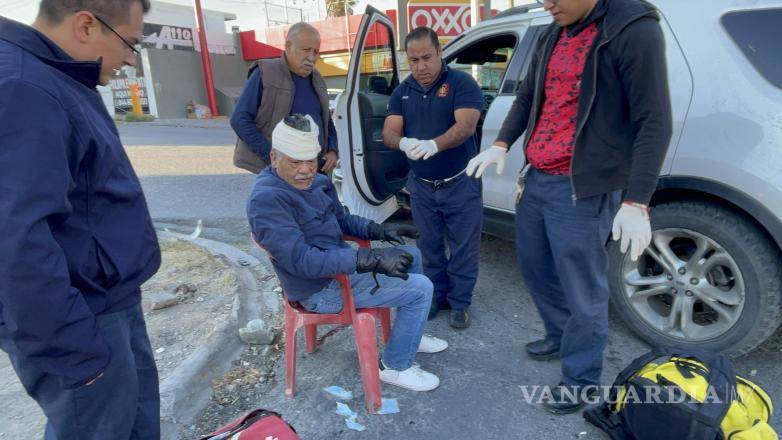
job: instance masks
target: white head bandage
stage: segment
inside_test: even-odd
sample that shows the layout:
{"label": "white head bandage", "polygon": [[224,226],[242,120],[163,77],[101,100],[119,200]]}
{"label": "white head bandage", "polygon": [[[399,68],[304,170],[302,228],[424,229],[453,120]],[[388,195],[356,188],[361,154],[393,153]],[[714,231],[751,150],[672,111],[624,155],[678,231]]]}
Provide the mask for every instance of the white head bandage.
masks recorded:
{"label": "white head bandage", "polygon": [[275,127],[272,133],[272,148],[295,160],[311,160],[316,158],[321,150],[319,139],[319,128],[310,115],[294,115],[285,119],[297,117],[301,118],[309,122],[309,130],[300,126],[307,124],[299,124],[300,128],[295,128],[287,124],[285,120],[280,121]]}

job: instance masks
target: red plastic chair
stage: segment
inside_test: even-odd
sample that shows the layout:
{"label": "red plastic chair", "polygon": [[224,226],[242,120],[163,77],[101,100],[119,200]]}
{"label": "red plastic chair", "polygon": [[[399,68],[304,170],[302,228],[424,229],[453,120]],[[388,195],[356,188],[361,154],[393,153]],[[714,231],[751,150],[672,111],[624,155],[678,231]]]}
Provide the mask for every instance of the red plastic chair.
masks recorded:
{"label": "red plastic chair", "polygon": [[[380,408],[382,394],[379,376],[379,359],[376,329],[376,320],[380,319],[383,341],[387,343],[391,331],[390,308],[368,308],[356,309],[348,274],[339,274],[334,278],[340,283],[343,301],[343,309],[337,314],[321,314],[308,311],[299,304],[288,300],[287,295],[283,292],[285,300],[285,322],[284,326],[285,348],[285,394],[292,397],[295,393],[296,349],[296,332],[303,327],[305,332],[305,344],[307,353],[313,353],[317,348],[317,325],[349,325],[353,327],[365,396],[366,407],[370,413],[374,413]],[[349,236],[343,236],[344,240],[357,242],[359,247],[370,248],[370,241]]]}

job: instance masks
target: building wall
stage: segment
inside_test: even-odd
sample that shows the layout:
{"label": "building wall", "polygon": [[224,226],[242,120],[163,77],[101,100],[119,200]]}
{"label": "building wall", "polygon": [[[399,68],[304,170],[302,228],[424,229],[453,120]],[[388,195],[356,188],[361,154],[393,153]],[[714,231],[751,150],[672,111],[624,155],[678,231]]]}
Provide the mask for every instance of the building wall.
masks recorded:
{"label": "building wall", "polygon": [[[145,17],[145,22],[165,24],[174,26],[196,28],[196,22],[194,8],[192,5],[185,6],[161,1],[152,1],[152,7],[149,12]],[[227,30],[225,22],[226,18],[234,17],[234,15],[228,13],[206,9],[203,9],[204,21],[204,25],[207,33],[225,34]]]}
{"label": "building wall", "polygon": [[192,52],[148,49],[151,73],[154,85],[158,116],[165,119],[186,117],[185,105],[192,100],[202,104],[207,104],[199,53]]}
{"label": "building wall", "polygon": [[[199,52],[194,52],[148,49],[149,53],[150,69],[154,84],[158,114],[160,118],[186,118],[185,106],[192,100],[204,105],[208,104],[204,84],[203,69]],[[221,115],[230,115],[234,108],[235,100],[244,83],[248,64],[242,60],[240,56],[222,55],[211,54],[213,74],[218,97],[218,104]]]}

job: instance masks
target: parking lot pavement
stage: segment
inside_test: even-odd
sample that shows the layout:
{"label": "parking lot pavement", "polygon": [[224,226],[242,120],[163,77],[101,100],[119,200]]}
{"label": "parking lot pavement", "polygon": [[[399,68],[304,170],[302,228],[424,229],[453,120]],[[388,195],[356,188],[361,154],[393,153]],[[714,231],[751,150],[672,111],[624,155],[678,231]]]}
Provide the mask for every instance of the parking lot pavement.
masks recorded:
{"label": "parking lot pavement", "polygon": [[[254,396],[255,406],[280,411],[305,439],[359,438],[366,439],[491,439],[534,438],[539,439],[606,438],[579,415],[555,416],[546,412],[540,406],[524,402],[521,386],[552,385],[558,383],[560,371],[558,361],[535,362],[522,355],[524,343],[543,336],[541,321],[515,267],[514,243],[483,237],[480,278],[475,292],[472,327],[464,331],[454,331],[448,325],[445,313],[429,323],[427,333],[446,339],[451,345],[445,352],[432,355],[419,355],[417,360],[423,368],[441,377],[441,386],[433,392],[416,393],[389,386],[383,387],[384,397],[398,398],[401,412],[394,415],[368,415],[363,406],[363,394],[351,332],[347,330],[329,338],[314,354],[306,355],[300,350],[297,370],[297,395],[291,399],[283,394],[283,366],[277,366],[275,385]],[[781,336],[777,335],[754,353],[736,361],[738,371],[762,385],[777,402],[782,402]],[[604,383],[611,383],[621,368],[649,348],[613,316],[610,325],[609,344],[605,354]],[[342,418],[334,413],[335,403],[321,389],[331,385],[339,385],[354,392],[355,398],[348,403],[359,415],[358,421],[368,428],[363,432],[348,431]],[[232,412],[226,407],[222,412],[226,419],[237,416],[244,408]],[[778,416],[772,426],[782,431]],[[236,396],[240,400],[249,396]]]}
{"label": "parking lot pavement", "polygon": [[[263,394],[250,395],[252,406],[280,411],[299,431],[304,439],[360,438],[365,439],[562,439],[585,438],[606,439],[577,415],[557,417],[523,401],[520,386],[554,385],[560,377],[558,362],[534,362],[521,355],[524,343],[542,337],[542,324],[515,266],[514,243],[483,237],[481,271],[475,294],[472,328],[457,332],[450,329],[444,315],[429,323],[427,332],[448,340],[451,348],[440,354],[418,356],[422,367],[441,376],[442,387],[429,393],[414,393],[386,385],[383,395],[399,399],[400,414],[370,417],[363,408],[363,396],[351,331],[344,331],[330,338],[315,354],[299,356],[296,398],[286,398],[283,392],[283,366],[276,366],[276,379]],[[249,231],[243,208],[254,176],[231,167],[233,134],[227,129],[209,130],[179,126],[151,126],[132,123],[119,128],[143,185],[154,220],[181,224],[184,232],[190,232],[197,219],[204,219],[204,237],[249,247]],[[0,438],[41,438],[40,410],[24,393],[5,355],[0,353]],[[737,370],[765,388],[779,407],[782,403],[782,334],[777,334],[751,354],[736,360]],[[603,382],[610,383],[621,368],[648,348],[613,316],[611,322]],[[352,390],[357,397],[349,403],[368,430],[361,433],[346,430],[344,421],[334,413],[335,405],[321,390],[328,385],[338,385]],[[225,407],[221,412],[225,419],[238,416],[244,408]],[[778,409],[771,426],[782,433],[782,415]],[[166,168],[175,163],[177,170]]]}

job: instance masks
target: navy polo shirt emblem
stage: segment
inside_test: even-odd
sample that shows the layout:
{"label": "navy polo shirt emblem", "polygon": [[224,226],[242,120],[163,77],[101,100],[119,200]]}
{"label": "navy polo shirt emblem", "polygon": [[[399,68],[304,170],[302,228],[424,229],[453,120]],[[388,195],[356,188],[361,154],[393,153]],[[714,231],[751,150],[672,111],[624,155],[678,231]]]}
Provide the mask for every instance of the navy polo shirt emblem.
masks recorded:
{"label": "navy polo shirt emblem", "polygon": [[449,92],[449,88],[448,84],[443,84],[440,88],[437,93],[437,96],[441,98],[447,97]]}
{"label": "navy polo shirt emblem", "polygon": [[[388,104],[388,114],[402,116],[404,121],[403,136],[423,140],[433,140],[448,131],[455,123],[455,111],[466,107],[482,111],[484,99],[482,91],[472,76],[463,71],[450,69],[445,64],[439,77],[432,85],[423,88],[410,74],[394,91]],[[445,179],[456,175],[463,171],[469,161],[478,151],[476,137],[472,136],[459,146],[445,150],[426,160],[408,161],[415,176],[431,180]]]}

